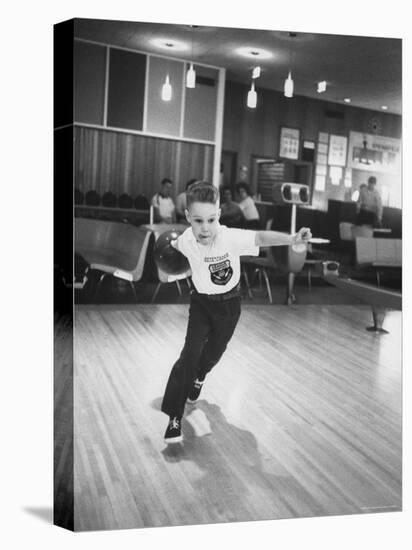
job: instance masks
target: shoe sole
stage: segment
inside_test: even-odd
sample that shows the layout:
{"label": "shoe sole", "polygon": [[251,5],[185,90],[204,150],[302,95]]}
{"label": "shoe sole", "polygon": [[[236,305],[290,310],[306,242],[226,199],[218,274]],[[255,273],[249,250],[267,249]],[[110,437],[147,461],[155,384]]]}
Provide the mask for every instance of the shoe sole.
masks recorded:
{"label": "shoe sole", "polygon": [[164,438],[165,443],[168,444],[178,443],[183,441],[183,437],[182,435],[171,438]]}

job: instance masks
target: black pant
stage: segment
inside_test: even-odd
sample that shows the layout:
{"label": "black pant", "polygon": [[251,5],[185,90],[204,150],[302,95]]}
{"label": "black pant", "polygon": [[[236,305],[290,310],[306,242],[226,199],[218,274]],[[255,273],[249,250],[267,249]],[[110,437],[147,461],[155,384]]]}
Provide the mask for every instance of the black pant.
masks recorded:
{"label": "black pant", "polygon": [[184,346],[179,358],[174,365],[170,374],[163,399],[161,410],[171,417],[182,417],[189,392],[196,378],[203,379],[206,375],[217,363],[226,349],[227,345],[233,334],[240,316],[240,309],[241,298],[237,295],[221,301],[211,300],[209,296],[192,291],[189,312],[189,317],[185,342]]}

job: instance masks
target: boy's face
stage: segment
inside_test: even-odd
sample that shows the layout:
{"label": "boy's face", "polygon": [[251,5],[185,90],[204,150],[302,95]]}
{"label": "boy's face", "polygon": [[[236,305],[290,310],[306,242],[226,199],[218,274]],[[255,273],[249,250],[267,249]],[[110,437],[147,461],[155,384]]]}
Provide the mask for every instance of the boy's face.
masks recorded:
{"label": "boy's face", "polygon": [[185,211],[187,220],[191,225],[195,237],[198,242],[203,245],[210,245],[217,234],[219,226],[220,210],[218,203],[214,204],[212,203],[194,202],[189,206],[188,210]]}

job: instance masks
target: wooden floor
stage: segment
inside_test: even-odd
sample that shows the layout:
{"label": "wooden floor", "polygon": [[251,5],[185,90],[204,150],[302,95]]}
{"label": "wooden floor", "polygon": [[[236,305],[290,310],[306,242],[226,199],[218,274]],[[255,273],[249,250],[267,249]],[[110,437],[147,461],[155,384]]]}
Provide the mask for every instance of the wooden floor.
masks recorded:
{"label": "wooden floor", "polygon": [[183,423],[184,443],[167,447],[162,440],[168,417],[160,412],[160,402],[169,371],[182,346],[187,322],[187,305],[77,306],[75,315],[74,430],[74,476],[75,530],[89,530],[177,525],[396,511],[401,509],[401,312],[389,312],[384,325],[390,334],[378,336],[363,329],[372,322],[369,308],[361,306],[244,306],[240,323],[224,357],[208,378],[197,406],[187,407]]}

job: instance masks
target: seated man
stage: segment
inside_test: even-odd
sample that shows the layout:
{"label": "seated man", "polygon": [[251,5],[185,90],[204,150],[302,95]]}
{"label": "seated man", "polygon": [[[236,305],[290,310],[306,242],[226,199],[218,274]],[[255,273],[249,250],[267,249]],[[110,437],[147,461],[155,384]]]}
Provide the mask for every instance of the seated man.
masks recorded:
{"label": "seated man", "polygon": [[154,219],[155,223],[174,223],[176,220],[176,215],[174,202],[171,196],[172,182],[169,178],[164,178],[161,182],[161,190],[153,196],[151,200],[151,204],[154,208]]}
{"label": "seated man", "polygon": [[221,190],[221,202],[220,206],[221,210],[220,223],[229,227],[245,228],[245,219],[242,210],[238,204],[233,201],[232,192],[229,186],[224,186]]}

